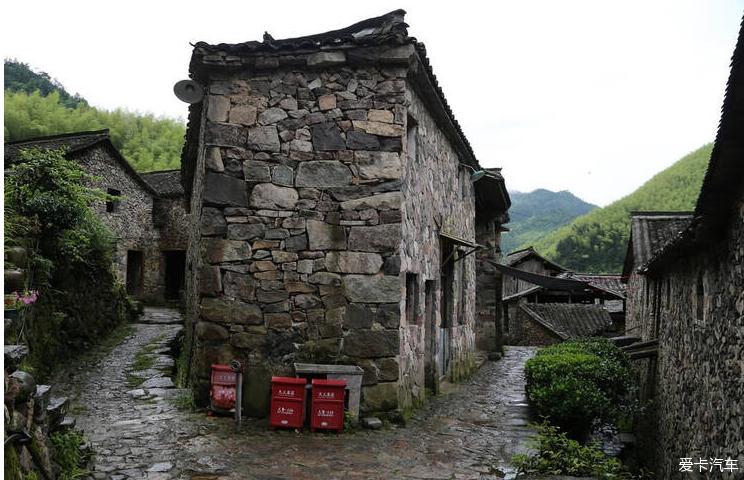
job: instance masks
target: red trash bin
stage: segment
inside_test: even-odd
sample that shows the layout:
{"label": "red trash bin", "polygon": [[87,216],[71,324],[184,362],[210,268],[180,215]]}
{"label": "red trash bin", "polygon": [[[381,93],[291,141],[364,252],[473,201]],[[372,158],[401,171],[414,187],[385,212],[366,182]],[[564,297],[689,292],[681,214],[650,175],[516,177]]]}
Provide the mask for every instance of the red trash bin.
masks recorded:
{"label": "red trash bin", "polygon": [[270,416],[270,427],[293,428],[302,428],[304,421],[306,379],[290,377],[272,377],[271,409]]}
{"label": "red trash bin", "polygon": [[344,422],[344,409],[346,380],[339,380],[313,379],[312,384],[311,427],[311,432],[317,429],[334,430],[343,430]]}
{"label": "red trash bin", "polygon": [[210,408],[213,411],[229,411],[235,408],[237,387],[237,375],[230,365],[216,364],[211,364],[211,371]]}

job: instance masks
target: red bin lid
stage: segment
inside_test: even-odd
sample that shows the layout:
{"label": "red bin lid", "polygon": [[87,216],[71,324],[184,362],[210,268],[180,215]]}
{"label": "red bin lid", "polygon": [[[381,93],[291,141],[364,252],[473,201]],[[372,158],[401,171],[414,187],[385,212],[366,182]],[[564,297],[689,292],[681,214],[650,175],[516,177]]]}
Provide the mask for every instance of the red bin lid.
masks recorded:
{"label": "red bin lid", "polygon": [[312,379],[312,385],[323,386],[346,387],[346,380],[329,379]]}
{"label": "red bin lid", "polygon": [[304,385],[307,383],[306,379],[302,378],[290,377],[286,377],[272,376],[271,382],[274,383],[289,384],[300,385]]}
{"label": "red bin lid", "polygon": [[232,367],[230,365],[220,364],[211,364],[211,368],[212,370],[223,371],[233,371]]}

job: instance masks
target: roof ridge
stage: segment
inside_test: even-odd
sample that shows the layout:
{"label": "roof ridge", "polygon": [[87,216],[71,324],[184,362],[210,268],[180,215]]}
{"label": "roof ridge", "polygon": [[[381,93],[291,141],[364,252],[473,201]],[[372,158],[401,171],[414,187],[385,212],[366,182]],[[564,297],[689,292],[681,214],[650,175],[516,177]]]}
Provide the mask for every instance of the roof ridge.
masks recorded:
{"label": "roof ridge", "polygon": [[16,145],[25,143],[29,143],[65,138],[79,137],[91,135],[105,135],[106,137],[110,137],[108,128],[104,128],[106,129],[77,132],[72,132],[27,138],[27,139],[4,142],[5,145]]}

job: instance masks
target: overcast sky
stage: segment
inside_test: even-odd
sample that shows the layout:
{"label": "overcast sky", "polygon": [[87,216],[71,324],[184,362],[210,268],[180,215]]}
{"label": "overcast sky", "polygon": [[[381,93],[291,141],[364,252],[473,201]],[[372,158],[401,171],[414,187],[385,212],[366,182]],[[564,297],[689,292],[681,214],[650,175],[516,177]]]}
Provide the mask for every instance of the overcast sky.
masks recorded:
{"label": "overcast sky", "polygon": [[260,40],[265,29],[277,39],[331,30],[399,8],[406,9],[409,34],[424,42],[442,87],[482,166],[502,167],[509,189],[524,191],[535,189],[569,190],[587,201],[604,205],[627,194],[685,154],[714,139],[731,57],[744,5],[744,0],[604,1],[390,1],[361,2],[349,1],[177,1],[78,2],[70,1],[3,2],[2,56],[18,59],[55,76],[69,91],[80,93],[94,106],[110,109],[121,107],[184,119],[187,107],[172,96],[172,84],[186,77],[192,43],[202,40],[212,43]]}

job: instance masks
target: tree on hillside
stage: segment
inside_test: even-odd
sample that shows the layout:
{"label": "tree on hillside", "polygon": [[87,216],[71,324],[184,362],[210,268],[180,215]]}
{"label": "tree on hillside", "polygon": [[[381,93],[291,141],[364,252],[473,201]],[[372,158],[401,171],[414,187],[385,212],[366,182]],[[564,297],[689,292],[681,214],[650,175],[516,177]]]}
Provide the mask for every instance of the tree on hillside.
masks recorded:
{"label": "tree on hillside", "polygon": [[26,64],[14,59],[6,59],[4,63],[4,90],[8,90],[16,92],[24,92],[30,94],[37,91],[43,96],[47,96],[53,92],[59,92],[60,103],[66,107],[72,108],[87,105],[87,101],[78,94],[71,95],[58,81],[45,72],[35,72]]}

